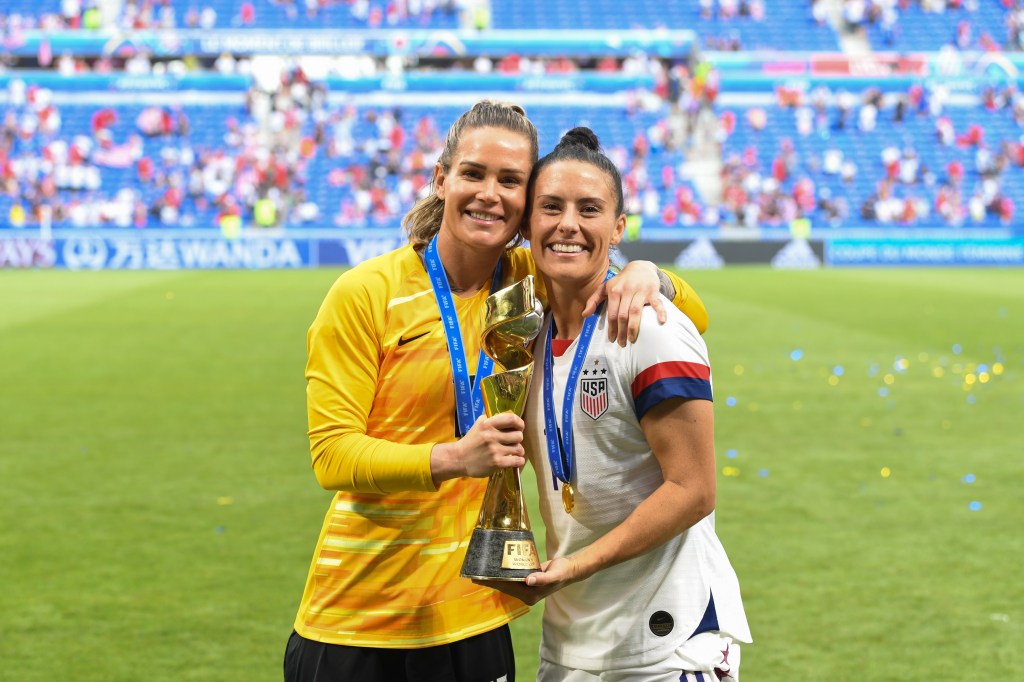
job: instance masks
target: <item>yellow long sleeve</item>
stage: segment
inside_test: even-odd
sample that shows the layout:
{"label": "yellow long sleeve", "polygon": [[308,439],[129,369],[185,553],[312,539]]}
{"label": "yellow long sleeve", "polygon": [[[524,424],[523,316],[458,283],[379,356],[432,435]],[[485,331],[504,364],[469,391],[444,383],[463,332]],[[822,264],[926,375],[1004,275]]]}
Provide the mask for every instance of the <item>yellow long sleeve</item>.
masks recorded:
{"label": "yellow long sleeve", "polygon": [[674,273],[667,270],[663,270],[672,282],[675,289],[675,296],[671,302],[680,310],[694,323],[699,333],[704,334],[709,325],[708,313],[702,300],[693,288],[684,280]]}

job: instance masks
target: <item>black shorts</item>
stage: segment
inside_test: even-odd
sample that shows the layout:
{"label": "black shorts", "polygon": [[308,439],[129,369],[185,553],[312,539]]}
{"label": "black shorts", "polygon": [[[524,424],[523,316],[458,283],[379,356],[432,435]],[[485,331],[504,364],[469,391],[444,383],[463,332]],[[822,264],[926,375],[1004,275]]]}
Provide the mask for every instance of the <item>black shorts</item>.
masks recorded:
{"label": "black shorts", "polygon": [[417,649],[390,649],[347,646],[323,643],[307,639],[293,632],[287,644],[284,662],[284,682],[515,682],[514,655],[509,627],[505,625],[492,631],[449,644]]}

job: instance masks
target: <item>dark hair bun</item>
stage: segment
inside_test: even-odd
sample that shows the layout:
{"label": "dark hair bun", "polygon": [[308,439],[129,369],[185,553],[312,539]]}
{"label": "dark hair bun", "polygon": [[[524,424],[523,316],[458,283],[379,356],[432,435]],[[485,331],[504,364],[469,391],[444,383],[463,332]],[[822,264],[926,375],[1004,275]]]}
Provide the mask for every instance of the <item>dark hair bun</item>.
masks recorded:
{"label": "dark hair bun", "polygon": [[600,151],[600,144],[597,136],[591,128],[581,126],[571,129],[563,135],[557,146],[559,147],[575,145],[580,146],[593,151]]}

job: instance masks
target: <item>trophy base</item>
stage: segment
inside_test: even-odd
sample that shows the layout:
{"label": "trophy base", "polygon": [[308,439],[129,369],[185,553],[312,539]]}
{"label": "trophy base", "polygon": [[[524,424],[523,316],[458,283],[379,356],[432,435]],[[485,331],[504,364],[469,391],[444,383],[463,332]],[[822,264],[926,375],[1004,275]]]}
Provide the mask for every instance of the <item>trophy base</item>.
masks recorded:
{"label": "trophy base", "polygon": [[528,530],[502,530],[475,528],[472,535],[460,575],[466,578],[484,580],[525,581],[526,577],[541,568],[532,532]]}

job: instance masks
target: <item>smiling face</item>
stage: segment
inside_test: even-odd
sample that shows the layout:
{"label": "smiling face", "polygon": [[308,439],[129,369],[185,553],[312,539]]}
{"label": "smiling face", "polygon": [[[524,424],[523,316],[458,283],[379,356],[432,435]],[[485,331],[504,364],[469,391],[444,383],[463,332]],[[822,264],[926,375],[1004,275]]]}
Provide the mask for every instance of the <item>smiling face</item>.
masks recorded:
{"label": "smiling face", "polygon": [[530,242],[532,253],[539,269],[553,285],[569,285],[587,293],[603,281],[609,265],[609,248],[621,241],[625,229],[626,217],[618,213],[610,176],[594,165],[582,161],[567,160],[551,163],[542,169],[535,180],[526,235]]}
{"label": "smiling face", "polygon": [[435,169],[434,184],[437,196],[445,202],[440,239],[449,239],[475,249],[502,249],[521,228],[526,206],[526,189],[533,158],[531,141],[525,136],[502,128],[484,127],[464,131],[447,172],[438,165]]}

